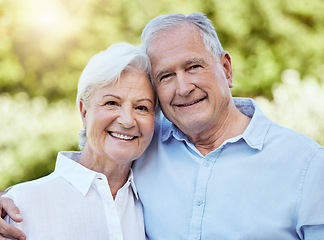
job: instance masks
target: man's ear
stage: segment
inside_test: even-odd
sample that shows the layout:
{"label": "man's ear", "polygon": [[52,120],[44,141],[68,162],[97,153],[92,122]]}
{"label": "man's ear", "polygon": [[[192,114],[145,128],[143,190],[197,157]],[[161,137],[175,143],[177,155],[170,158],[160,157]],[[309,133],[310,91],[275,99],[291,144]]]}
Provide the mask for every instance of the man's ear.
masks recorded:
{"label": "man's ear", "polygon": [[224,51],[222,55],[221,54],[220,62],[223,68],[223,70],[227,80],[229,88],[232,88],[233,86],[233,75],[231,63],[231,58],[228,52]]}
{"label": "man's ear", "polygon": [[86,130],[86,118],[87,110],[85,104],[83,100],[80,100],[79,105],[80,113],[82,120],[84,130],[85,128]]}

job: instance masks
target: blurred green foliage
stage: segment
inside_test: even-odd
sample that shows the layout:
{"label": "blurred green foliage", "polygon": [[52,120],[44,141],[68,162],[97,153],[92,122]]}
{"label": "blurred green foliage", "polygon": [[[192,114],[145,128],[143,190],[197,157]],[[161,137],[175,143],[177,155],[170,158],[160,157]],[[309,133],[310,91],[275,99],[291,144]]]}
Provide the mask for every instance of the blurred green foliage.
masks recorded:
{"label": "blurred green foliage", "polygon": [[267,116],[276,122],[284,126],[288,126],[293,129],[306,135],[311,137],[324,147],[324,83],[320,83],[313,77],[308,77],[301,80],[300,75],[296,70],[288,69],[282,73],[282,83],[273,88],[273,100],[266,99],[265,97],[261,96],[255,98]]}
{"label": "blurred green foliage", "polygon": [[[117,42],[128,42],[139,45],[141,31],[148,21],[158,15],[169,13],[188,13],[200,11],[206,13],[213,23],[225,50],[231,54],[234,73],[234,87],[232,91],[234,96],[262,97],[262,102],[270,109],[269,114],[275,115],[277,109],[295,114],[297,110],[290,108],[295,101],[300,102],[305,98],[324,93],[315,91],[316,86],[322,89],[324,78],[324,0],[274,0],[270,1],[258,0],[96,0],[0,0],[0,126],[1,130],[0,141],[0,190],[14,183],[31,179],[47,174],[53,170],[56,155],[59,150],[77,150],[77,135],[81,125],[75,105],[77,82],[82,70],[91,56]],[[302,80],[311,78],[314,94],[293,95],[290,89],[299,92],[307,86],[282,84],[281,73],[287,69],[294,69],[298,71]],[[305,124],[296,128],[323,143],[324,125],[319,121],[314,124]],[[282,95],[294,96],[284,106],[276,102],[277,97],[271,93],[279,86],[285,86]],[[294,122],[304,123],[293,116],[286,125],[295,127]],[[323,115],[322,105],[310,111]],[[310,125],[317,130],[308,131]],[[299,107],[309,109],[305,104]]]}
{"label": "blurred green foliage", "polygon": [[53,170],[57,151],[64,150],[76,150],[78,139],[77,133],[81,126],[78,114],[74,105],[65,99],[50,104],[45,97],[40,97],[30,98],[27,93],[19,93],[13,96],[7,93],[0,95],[1,106],[0,111],[1,116],[0,121],[0,128],[1,132],[0,137],[0,187],[8,186],[14,183],[28,180],[42,176],[47,174]]}

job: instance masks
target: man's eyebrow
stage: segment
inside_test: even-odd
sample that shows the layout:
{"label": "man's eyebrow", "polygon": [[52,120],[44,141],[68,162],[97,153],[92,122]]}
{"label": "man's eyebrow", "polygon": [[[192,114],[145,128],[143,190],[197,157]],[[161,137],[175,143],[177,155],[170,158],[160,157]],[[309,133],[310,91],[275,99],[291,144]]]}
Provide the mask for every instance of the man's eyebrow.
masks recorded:
{"label": "man's eyebrow", "polygon": [[194,58],[192,59],[191,59],[187,61],[186,62],[185,64],[187,65],[194,64],[198,63],[203,64],[205,63],[202,59]]}
{"label": "man's eyebrow", "polygon": [[[184,67],[189,65],[192,64],[200,64],[204,65],[205,63],[205,61],[201,59],[195,58],[194,58],[187,60],[184,64],[183,63]],[[153,76],[155,78],[153,79],[158,79],[160,76],[170,72],[170,70],[168,69],[164,69],[159,71]]]}
{"label": "man's eyebrow", "polygon": [[153,75],[154,79],[158,79],[160,76],[165,74],[169,72],[169,70],[167,69],[163,70],[161,70],[157,72],[157,75],[156,73],[154,77]]}

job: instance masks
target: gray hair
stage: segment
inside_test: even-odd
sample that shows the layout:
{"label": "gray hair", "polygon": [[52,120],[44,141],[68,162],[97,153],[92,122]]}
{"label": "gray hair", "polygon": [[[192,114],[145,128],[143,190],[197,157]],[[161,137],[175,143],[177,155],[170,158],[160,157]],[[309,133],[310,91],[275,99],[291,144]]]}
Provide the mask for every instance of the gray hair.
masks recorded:
{"label": "gray hair", "polygon": [[[81,100],[86,106],[92,94],[95,89],[107,86],[118,82],[122,73],[129,71],[140,71],[146,73],[150,80],[151,65],[148,57],[144,50],[140,47],[136,47],[127,43],[118,43],[112,45],[105,50],[100,52],[92,57],[84,69],[79,79],[76,103],[80,114],[81,114],[80,103]],[[79,136],[79,148],[81,149],[85,146],[86,138],[86,133],[85,129],[81,129]]]}
{"label": "gray hair", "polygon": [[168,14],[159,16],[151,20],[142,31],[141,40],[144,48],[147,52],[149,46],[158,34],[162,32],[182,25],[186,23],[189,23],[198,28],[203,38],[203,42],[206,49],[207,50],[211,51],[213,55],[219,59],[224,51],[219,40],[216,32],[210,20],[202,13],[192,13],[187,16],[180,14]]}

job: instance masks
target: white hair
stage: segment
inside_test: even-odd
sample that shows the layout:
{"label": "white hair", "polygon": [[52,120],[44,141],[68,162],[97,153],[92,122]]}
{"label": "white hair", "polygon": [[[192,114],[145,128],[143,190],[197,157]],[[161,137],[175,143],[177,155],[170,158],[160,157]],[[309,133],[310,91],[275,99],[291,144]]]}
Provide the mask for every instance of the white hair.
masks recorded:
{"label": "white hair", "polygon": [[[104,87],[118,82],[122,73],[127,71],[140,71],[146,73],[150,80],[151,65],[148,57],[144,50],[140,47],[136,47],[127,43],[117,43],[102,51],[92,57],[84,69],[79,79],[76,103],[80,114],[81,114],[80,103],[81,100],[86,105],[91,96],[91,95],[96,88]],[[86,133],[84,129],[79,133],[79,147],[82,148],[85,146],[86,138]]]}
{"label": "white hair", "polygon": [[193,26],[197,27],[200,33],[203,38],[203,42],[206,49],[212,52],[213,55],[219,59],[224,51],[219,40],[215,29],[208,18],[202,13],[192,13],[187,16],[180,14],[168,14],[159,16],[151,20],[145,27],[142,32],[141,39],[144,48],[147,52],[149,46],[158,34],[162,32],[173,28],[178,27],[186,23],[192,24]]}

